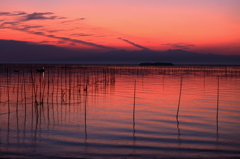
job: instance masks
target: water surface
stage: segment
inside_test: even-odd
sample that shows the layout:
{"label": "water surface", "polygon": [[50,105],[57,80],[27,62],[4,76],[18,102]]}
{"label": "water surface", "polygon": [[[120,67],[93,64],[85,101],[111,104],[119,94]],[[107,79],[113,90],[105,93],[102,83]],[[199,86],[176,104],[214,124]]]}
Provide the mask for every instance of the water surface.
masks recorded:
{"label": "water surface", "polygon": [[[43,157],[103,158],[180,158],[197,158],[240,157],[240,78],[239,66],[182,66],[160,67],[118,66],[88,65],[0,65],[0,72],[0,153],[0,157],[22,158]],[[39,72],[35,70],[44,66],[46,72]]]}

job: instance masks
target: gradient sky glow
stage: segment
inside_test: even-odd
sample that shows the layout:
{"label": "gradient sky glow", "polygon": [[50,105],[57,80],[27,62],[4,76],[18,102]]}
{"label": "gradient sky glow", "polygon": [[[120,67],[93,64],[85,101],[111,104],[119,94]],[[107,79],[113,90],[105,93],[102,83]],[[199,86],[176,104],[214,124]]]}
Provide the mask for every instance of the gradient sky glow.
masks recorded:
{"label": "gradient sky glow", "polygon": [[151,49],[149,50],[163,51],[169,49],[180,49],[203,53],[232,54],[240,54],[240,0],[120,0],[43,0],[39,1],[27,0],[0,0],[0,39],[7,39],[24,41],[61,46],[76,49],[95,51],[108,51],[121,49],[132,50]]}

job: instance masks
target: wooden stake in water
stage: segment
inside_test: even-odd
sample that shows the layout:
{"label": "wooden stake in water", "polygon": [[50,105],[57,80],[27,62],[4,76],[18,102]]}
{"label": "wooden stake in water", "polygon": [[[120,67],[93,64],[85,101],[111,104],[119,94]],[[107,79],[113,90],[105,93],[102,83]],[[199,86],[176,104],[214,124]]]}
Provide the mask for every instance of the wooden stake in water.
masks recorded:
{"label": "wooden stake in water", "polygon": [[[2,77],[0,73],[0,85],[2,85]],[[2,89],[0,89],[0,102],[1,104],[1,99]]]}
{"label": "wooden stake in water", "polygon": [[135,105],[136,91],[136,81],[135,79],[134,86],[134,97],[133,110],[133,131],[134,141],[135,139]]}
{"label": "wooden stake in water", "polygon": [[87,139],[87,91],[85,95],[84,109],[84,123],[85,125],[84,124],[85,130],[85,143]]}
{"label": "wooden stake in water", "polygon": [[217,139],[218,141],[218,116],[219,102],[219,86],[220,84],[219,79],[219,75],[218,77],[218,82],[217,95],[217,105],[216,118],[216,127]]}
{"label": "wooden stake in water", "polygon": [[180,134],[181,135],[179,126],[179,122],[178,118],[180,106],[181,97],[182,87],[182,78],[181,76],[180,83],[180,90],[179,97],[178,106],[176,118],[177,122],[178,135],[178,139],[181,144]]}
{"label": "wooden stake in water", "polygon": [[20,84],[19,80],[20,82],[19,75],[19,71],[18,73],[18,77],[17,90],[17,95],[16,108],[16,112],[17,126],[17,131],[18,133],[16,134],[19,134],[19,123],[18,120],[19,122],[18,117],[18,104],[19,96],[18,98],[19,92],[19,82]]}
{"label": "wooden stake in water", "polygon": [[26,92],[26,80],[25,82],[26,79],[24,75],[24,70],[23,73],[23,80],[24,84],[23,82],[24,86],[23,84],[24,88],[23,86],[24,90],[24,94],[25,108],[25,119],[26,117],[26,106],[27,104],[26,99],[27,101]]}
{"label": "wooden stake in water", "polygon": [[178,106],[176,118],[178,118],[180,105],[181,98],[182,84],[182,77],[180,80],[180,90],[179,97]]}
{"label": "wooden stake in water", "polygon": [[8,68],[7,70],[7,87],[8,101],[8,135],[7,135],[9,138],[9,134],[10,120],[10,101],[9,88],[9,79]]}
{"label": "wooden stake in water", "polygon": [[33,77],[32,70],[30,70],[32,82],[33,92],[34,90],[35,101],[35,105],[37,105],[38,104],[37,99],[37,94],[35,88],[35,82]]}
{"label": "wooden stake in water", "polygon": [[7,87],[8,101],[8,115],[10,112],[10,100],[9,87],[9,77],[8,68],[7,71]]}
{"label": "wooden stake in water", "polygon": [[19,96],[18,98],[19,92],[19,85],[20,81],[19,76],[19,72],[16,73],[18,73],[18,77],[17,90],[17,95],[16,108],[16,114],[18,114],[18,104]]}

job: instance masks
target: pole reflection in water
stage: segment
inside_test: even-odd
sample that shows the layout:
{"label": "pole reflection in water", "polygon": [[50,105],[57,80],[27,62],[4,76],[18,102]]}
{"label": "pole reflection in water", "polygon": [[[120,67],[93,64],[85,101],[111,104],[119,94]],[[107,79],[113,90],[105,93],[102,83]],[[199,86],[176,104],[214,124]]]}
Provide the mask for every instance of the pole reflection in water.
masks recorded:
{"label": "pole reflection in water", "polygon": [[181,142],[181,134],[179,126],[179,118],[178,120],[180,105],[182,90],[182,82],[183,80],[181,76],[180,81],[180,87],[179,96],[178,105],[176,118],[177,122],[178,136],[178,140],[180,144]]}
{"label": "pole reflection in water", "polygon": [[217,85],[218,83],[217,92],[217,105],[216,118],[216,137],[217,143],[219,138],[218,127],[218,118],[219,104],[219,89],[220,85],[219,87],[220,83],[220,80],[218,75],[218,81]]}
{"label": "pole reflection in water", "polygon": [[87,85],[84,91],[85,91],[84,109],[84,127],[85,137],[85,141],[87,141],[87,94],[88,96],[87,91]]}
{"label": "pole reflection in water", "polygon": [[136,96],[136,81],[135,79],[134,86],[134,96],[133,109],[133,142],[135,146],[135,139],[136,141],[135,132],[135,110]]}
{"label": "pole reflection in water", "polygon": [[[239,128],[240,122],[239,118],[240,110],[239,106],[240,102],[240,78],[239,66],[186,66],[154,67],[142,67],[131,65],[120,66],[114,65],[16,65],[0,65],[0,148],[1,152],[0,157],[7,158],[57,157],[88,158],[103,157],[115,158],[140,157],[144,158],[173,157],[191,158],[202,157],[240,157],[239,149],[240,145]],[[45,68],[44,72],[35,71],[41,67]],[[178,103],[176,111],[176,101]]]}

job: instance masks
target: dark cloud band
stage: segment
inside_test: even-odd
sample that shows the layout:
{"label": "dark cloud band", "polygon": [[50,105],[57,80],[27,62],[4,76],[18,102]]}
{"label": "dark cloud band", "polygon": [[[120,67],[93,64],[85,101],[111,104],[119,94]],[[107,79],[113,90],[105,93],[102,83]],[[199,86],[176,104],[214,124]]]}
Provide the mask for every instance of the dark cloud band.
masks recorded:
{"label": "dark cloud band", "polygon": [[25,12],[17,11],[13,12],[12,13],[10,12],[0,12],[0,16],[12,16],[23,15],[27,14]]}
{"label": "dark cloud band", "polygon": [[78,21],[85,20],[85,18],[79,18],[72,20],[63,21],[60,23],[66,23]]}
{"label": "dark cloud band", "polygon": [[151,50],[147,48],[137,44],[125,39],[119,37],[118,39],[122,40],[136,47],[140,48],[144,50]]}
{"label": "dark cloud band", "polygon": [[173,48],[184,49],[190,49],[191,47],[195,47],[195,45],[194,44],[180,43],[166,43],[168,44],[164,44],[162,45],[167,45],[173,47]]}

